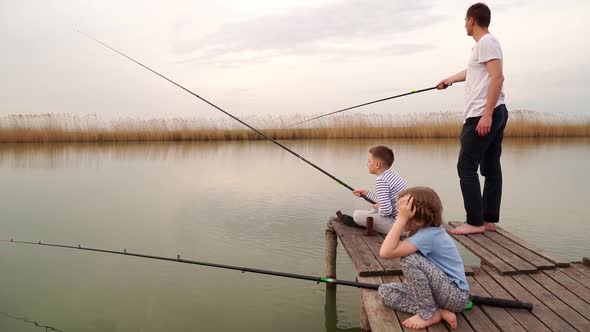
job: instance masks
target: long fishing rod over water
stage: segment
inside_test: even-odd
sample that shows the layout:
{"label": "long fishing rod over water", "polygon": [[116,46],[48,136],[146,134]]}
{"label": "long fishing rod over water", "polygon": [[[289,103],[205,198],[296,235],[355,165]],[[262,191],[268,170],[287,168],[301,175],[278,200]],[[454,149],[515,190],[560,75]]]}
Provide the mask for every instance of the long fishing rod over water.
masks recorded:
{"label": "long fishing rod over water", "polygon": [[361,288],[378,289],[379,285],[370,284],[351,281],[341,280],[330,278],[305,275],[266,270],[222,264],[184,259],[177,255],[177,257],[168,257],[144,254],[140,253],[134,253],[126,250],[120,251],[104,249],[85,247],[80,245],[74,246],[69,245],[48,243],[40,241],[36,242],[26,241],[11,240],[0,240],[0,242],[4,242],[12,244],[20,244],[58,248],[73,249],[110,254],[121,255],[136,257],[155,260],[160,260],[187,264],[204,266],[223,269],[235,270],[243,273],[248,272],[258,274],[263,274],[295,279],[314,281],[318,283],[335,284]]}
{"label": "long fishing rod over water", "polygon": [[[255,132],[259,135],[280,147],[316,169],[351,191],[354,191],[355,189],[321,168],[282,144],[233,115],[192,91],[188,89],[156,71],[112,47],[101,41],[85,33],[75,29],[75,31],[102,45],[114,52],[137,64],[153,73],[178,87],[232,118]],[[361,194],[360,196],[368,202],[373,204],[377,203],[365,195]]]}
{"label": "long fishing rod over water", "polygon": [[[433,87],[431,87],[418,90],[413,90],[409,92],[397,95],[376,100],[356,105],[332,112],[321,115],[305,120],[289,125],[284,128],[289,128],[311,121],[331,115],[343,112],[357,108],[389,100],[406,96],[419,93],[425,92],[431,90],[437,89],[437,85]],[[451,85],[451,84],[445,86],[447,87]]]}
{"label": "long fishing rod over water", "polygon": [[[19,244],[50,247],[57,248],[73,249],[110,254],[121,255],[136,257],[147,259],[158,260],[217,268],[239,271],[243,273],[247,272],[251,273],[269,275],[294,279],[306,280],[335,285],[340,285],[360,288],[377,290],[380,285],[322,277],[282,272],[230,265],[182,259],[178,254],[176,258],[129,252],[125,249],[122,251],[85,247],[80,245],[75,246],[59,244],[46,243],[41,241],[36,242],[11,240],[0,240],[2,242],[13,244]],[[529,303],[511,300],[476,296],[471,295],[470,298],[471,303],[478,304],[521,309],[532,310],[533,304]],[[472,304],[468,303],[467,309],[471,309]]]}

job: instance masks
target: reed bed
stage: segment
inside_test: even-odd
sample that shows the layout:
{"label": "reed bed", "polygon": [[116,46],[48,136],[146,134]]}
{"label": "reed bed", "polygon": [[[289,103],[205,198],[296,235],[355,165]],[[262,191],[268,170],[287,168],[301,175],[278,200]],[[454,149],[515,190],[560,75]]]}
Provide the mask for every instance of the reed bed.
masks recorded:
{"label": "reed bed", "polygon": [[[251,140],[262,139],[257,134],[233,120],[224,118],[206,119],[193,118],[153,119],[147,120],[128,118],[104,121],[96,116],[80,116],[64,114],[42,114],[38,115],[12,115],[0,117],[0,143],[16,143],[85,142],[181,141],[242,140]],[[462,120],[461,113],[441,112],[439,113],[401,114],[378,115],[374,114],[342,114],[313,121],[296,127],[286,128],[288,125],[312,117],[299,115],[286,117],[270,116],[246,116],[244,120],[271,137],[281,140],[312,139],[410,138],[455,138],[460,135]],[[505,133],[506,137],[590,137],[590,117],[547,114],[528,111],[512,111]]]}

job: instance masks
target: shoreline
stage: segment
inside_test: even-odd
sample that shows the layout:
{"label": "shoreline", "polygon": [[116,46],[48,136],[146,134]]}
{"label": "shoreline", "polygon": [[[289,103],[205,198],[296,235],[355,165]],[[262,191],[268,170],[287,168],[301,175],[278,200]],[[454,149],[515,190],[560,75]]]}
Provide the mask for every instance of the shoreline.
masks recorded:
{"label": "shoreline", "polygon": [[[40,115],[15,115],[0,117],[0,143],[42,143],[143,142],[226,141],[241,141],[264,140],[258,134],[230,119],[157,119],[143,120],[130,118],[107,121],[103,121],[95,116],[82,116],[55,114],[42,114]],[[462,117],[460,113],[443,112],[424,114],[390,114],[386,115],[364,114],[349,114],[331,117],[308,123],[301,127],[286,128],[287,125],[301,119],[301,116],[283,117],[249,117],[247,121],[266,135],[277,140],[356,139],[383,139],[404,138],[415,139],[430,138],[434,139],[459,138],[462,127]],[[590,117],[547,114],[528,111],[511,111],[505,134],[505,138],[559,138],[590,137]]]}

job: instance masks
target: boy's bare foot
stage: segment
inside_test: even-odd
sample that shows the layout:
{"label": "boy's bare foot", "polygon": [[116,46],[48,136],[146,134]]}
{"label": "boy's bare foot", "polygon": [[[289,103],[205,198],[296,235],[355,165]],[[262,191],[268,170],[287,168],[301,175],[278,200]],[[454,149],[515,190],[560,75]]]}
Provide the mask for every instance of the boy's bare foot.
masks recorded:
{"label": "boy's bare foot", "polygon": [[441,314],[438,310],[430,319],[426,320],[423,319],[417,314],[407,319],[402,323],[405,327],[416,330],[423,329],[428,326],[430,326],[439,323],[441,320]]}
{"label": "boy's bare foot", "polygon": [[452,329],[456,329],[457,327],[457,321],[456,314],[453,312],[449,311],[445,309],[439,309],[440,314],[442,319],[447,322]]}
{"label": "boy's bare foot", "polygon": [[456,228],[449,230],[450,233],[458,235],[473,234],[480,233],[484,233],[486,229],[484,225],[480,226],[475,226],[467,224],[464,224]]}
{"label": "boy's bare foot", "polygon": [[486,231],[495,232],[496,230],[496,224],[494,223],[488,222],[484,222],[485,229]]}

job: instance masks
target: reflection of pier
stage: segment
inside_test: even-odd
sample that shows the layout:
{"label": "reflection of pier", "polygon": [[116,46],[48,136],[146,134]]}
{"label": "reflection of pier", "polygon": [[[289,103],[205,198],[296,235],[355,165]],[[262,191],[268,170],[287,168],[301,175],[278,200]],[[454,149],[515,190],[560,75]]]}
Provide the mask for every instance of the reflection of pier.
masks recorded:
{"label": "reflection of pier", "polygon": [[[460,243],[482,260],[481,268],[465,268],[472,295],[489,296],[498,298],[513,299],[533,303],[534,308],[531,312],[519,309],[509,309],[477,305],[457,316],[459,324],[458,331],[590,331],[590,260],[585,258],[582,263],[568,263],[550,255],[501,228],[496,232],[464,236],[452,236]],[[399,282],[403,279],[398,259],[383,259],[377,254],[384,237],[380,235],[366,236],[364,230],[345,226],[334,218],[329,221],[326,233],[326,276],[336,278],[336,247],[339,239],[351,259],[360,282],[378,284],[392,282]],[[411,315],[398,312],[384,306],[378,298],[375,290],[362,289],[360,321],[362,331],[411,331],[402,326],[401,322]],[[449,327],[441,323],[421,331],[450,331]],[[328,325],[328,304],[326,308],[326,325]],[[451,222],[447,227],[455,227],[458,223]],[[329,304],[329,291],[325,303]],[[331,331],[341,331],[337,329],[327,329]]]}
{"label": "reflection of pier", "polygon": [[340,328],[337,326],[338,322],[337,311],[337,307],[336,294],[337,286],[333,284],[326,284],[326,298],[324,311],[325,315],[325,332],[360,332],[360,329],[358,327],[344,328]]}

